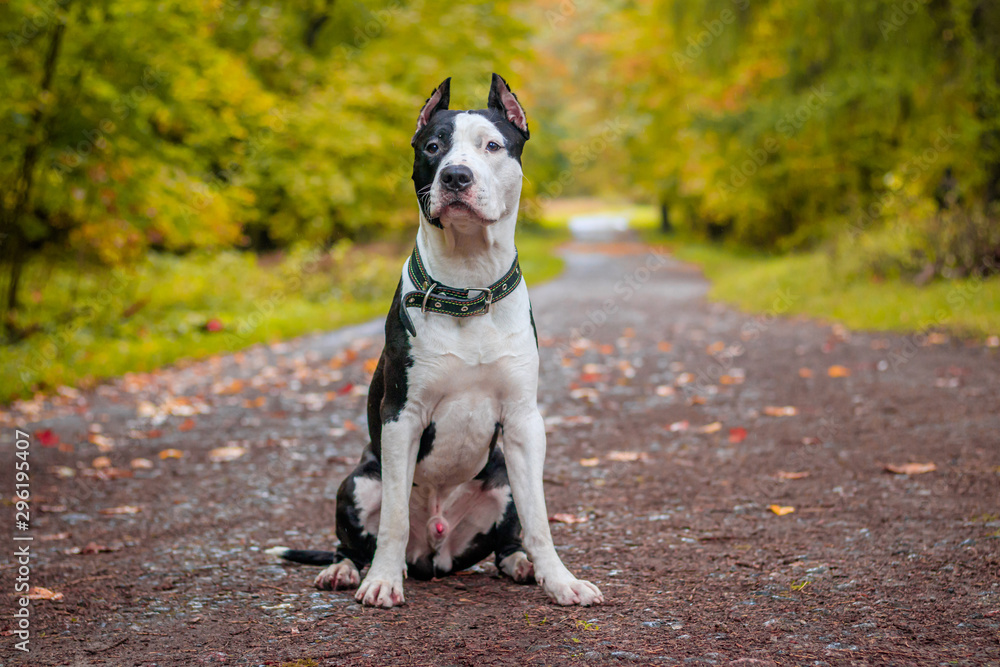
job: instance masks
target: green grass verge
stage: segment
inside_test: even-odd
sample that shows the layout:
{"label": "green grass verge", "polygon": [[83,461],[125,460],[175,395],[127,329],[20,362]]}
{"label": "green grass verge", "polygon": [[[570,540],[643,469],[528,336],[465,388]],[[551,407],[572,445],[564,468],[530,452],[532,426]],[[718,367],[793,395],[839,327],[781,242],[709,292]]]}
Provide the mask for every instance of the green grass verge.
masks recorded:
{"label": "green grass verge", "polygon": [[[89,386],[99,380],[132,372],[145,372],[182,360],[234,352],[246,347],[329,330],[383,316],[398,282],[400,266],[411,248],[408,244],[365,247],[340,246],[327,253],[303,250],[290,252],[281,258],[259,258],[251,254],[231,251],[184,256],[151,255],[141,265],[112,272],[66,265],[31,264],[25,271],[22,307],[16,324],[28,334],[18,343],[0,347],[0,372],[5,380],[0,389],[0,403],[65,386]],[[530,287],[557,276],[564,264],[555,249],[568,238],[564,230],[547,228],[535,234],[520,234],[517,242],[522,269]]]}
{"label": "green grass verge", "polygon": [[839,322],[852,329],[905,332],[946,331],[962,336],[981,338],[1000,334],[1000,277],[935,282],[921,288],[900,280],[847,279],[825,252],[772,256],[756,255],[703,244],[681,242],[651,234],[642,234],[649,240],[670,243],[679,259],[698,264],[712,283],[710,298],[732,304],[745,311],[757,313],[803,314],[829,321]]}

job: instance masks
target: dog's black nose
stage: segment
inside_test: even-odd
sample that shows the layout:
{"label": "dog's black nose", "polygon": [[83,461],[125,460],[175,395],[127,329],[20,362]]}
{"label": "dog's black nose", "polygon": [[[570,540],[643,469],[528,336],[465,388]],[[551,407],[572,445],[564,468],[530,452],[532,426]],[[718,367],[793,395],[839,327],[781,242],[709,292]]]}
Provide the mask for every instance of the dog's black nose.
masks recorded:
{"label": "dog's black nose", "polygon": [[468,188],[474,181],[473,173],[469,167],[462,165],[451,165],[441,170],[440,177],[443,187],[454,192],[459,192]]}

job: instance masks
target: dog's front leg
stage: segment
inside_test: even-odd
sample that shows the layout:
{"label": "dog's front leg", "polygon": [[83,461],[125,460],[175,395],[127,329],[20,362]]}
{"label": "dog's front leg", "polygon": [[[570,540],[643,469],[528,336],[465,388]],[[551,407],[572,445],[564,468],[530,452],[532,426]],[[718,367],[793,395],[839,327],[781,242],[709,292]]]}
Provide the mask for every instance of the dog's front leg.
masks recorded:
{"label": "dog's front leg", "polygon": [[409,532],[409,502],[418,448],[419,429],[417,419],[412,415],[404,414],[396,421],[384,423],[381,433],[382,501],[375,553],[371,566],[356,594],[356,599],[366,605],[388,608],[404,603],[403,586],[406,565],[405,554]]}
{"label": "dog's front leg", "polygon": [[593,583],[575,578],[561,561],[555,550],[549,526],[543,487],[543,470],[546,446],[544,422],[536,407],[533,405],[520,413],[506,418],[503,427],[506,464],[514,501],[524,529],[523,545],[534,565],[536,579],[550,598],[562,605],[579,604],[585,606],[602,603],[603,595]]}

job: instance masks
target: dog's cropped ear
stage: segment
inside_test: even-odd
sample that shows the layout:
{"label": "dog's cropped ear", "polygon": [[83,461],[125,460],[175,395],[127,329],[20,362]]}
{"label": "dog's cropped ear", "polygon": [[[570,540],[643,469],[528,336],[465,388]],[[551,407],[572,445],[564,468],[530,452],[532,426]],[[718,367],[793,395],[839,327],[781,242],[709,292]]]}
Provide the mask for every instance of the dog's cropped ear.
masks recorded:
{"label": "dog's cropped ear", "polygon": [[493,73],[491,86],[488,99],[488,108],[499,112],[522,133],[526,140],[530,137],[525,113],[516,96],[510,89],[506,82],[500,75]]}
{"label": "dog's cropped ear", "polygon": [[431,118],[436,112],[447,110],[449,106],[450,98],[450,84],[451,78],[449,77],[442,82],[433,92],[424,105],[419,114],[416,129],[411,144],[415,141],[416,135],[423,127],[427,125]]}

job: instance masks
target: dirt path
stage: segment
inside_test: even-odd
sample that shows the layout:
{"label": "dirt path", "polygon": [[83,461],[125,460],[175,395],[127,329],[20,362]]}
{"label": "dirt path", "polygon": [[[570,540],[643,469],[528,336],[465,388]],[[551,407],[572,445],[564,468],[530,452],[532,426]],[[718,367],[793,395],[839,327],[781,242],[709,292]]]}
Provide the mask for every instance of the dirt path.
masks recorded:
{"label": "dirt path", "polygon": [[[348,594],[312,590],[313,568],[279,565],[260,553],[271,544],[327,548],[333,541],[333,494],[365,443],[364,395],[380,342],[377,325],[240,353],[146,375],[130,376],[89,392],[18,405],[3,414],[5,461],[11,462],[15,424],[32,433],[32,584],[63,594],[62,600],[31,603],[31,654],[16,653],[13,635],[0,638],[2,665],[525,665],[634,663],[664,665],[1000,665],[1000,358],[997,350],[939,337],[905,337],[854,333],[810,322],[746,316],[704,300],[706,286],[698,272],[634,244],[618,243],[601,253],[575,245],[564,277],[531,291],[542,348],[541,400],[550,430],[546,489],[550,511],[582,522],[552,524],[566,564],[601,585],[609,603],[589,610],[550,605],[539,589],[499,579],[490,564],[440,582],[408,582],[406,607],[385,611],[360,608]],[[4,634],[13,630],[13,541],[0,569]],[[930,463],[938,470],[911,476],[886,473],[885,464]],[[795,294],[775,294],[775,315],[781,315]],[[13,494],[12,465],[4,465],[4,498]],[[779,517],[769,505],[795,509]]]}

